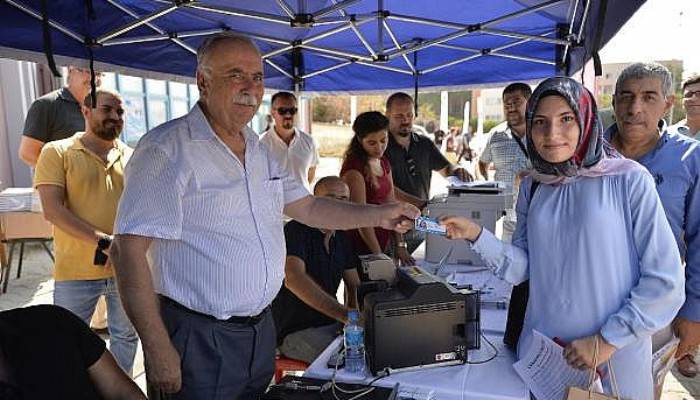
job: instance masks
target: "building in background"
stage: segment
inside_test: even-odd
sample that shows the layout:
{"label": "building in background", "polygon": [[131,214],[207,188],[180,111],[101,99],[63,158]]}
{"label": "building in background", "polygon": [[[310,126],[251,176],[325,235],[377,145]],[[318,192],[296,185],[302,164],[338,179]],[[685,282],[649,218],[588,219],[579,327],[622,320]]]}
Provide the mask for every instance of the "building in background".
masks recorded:
{"label": "building in background", "polygon": [[[66,84],[61,78],[53,78],[45,66],[33,63],[0,58],[0,189],[8,187],[31,187],[31,170],[19,160],[17,153],[26,115],[30,105],[37,98]],[[125,127],[121,139],[133,148],[147,131],[167,121],[185,115],[198,100],[199,94],[196,85],[178,82],[148,79],[115,73],[105,72],[102,81],[102,86],[119,92],[123,97],[126,107]],[[266,126],[265,116],[270,112],[270,94],[267,93],[257,114],[250,123],[251,128],[261,134]],[[64,67],[63,76],[68,76]]]}

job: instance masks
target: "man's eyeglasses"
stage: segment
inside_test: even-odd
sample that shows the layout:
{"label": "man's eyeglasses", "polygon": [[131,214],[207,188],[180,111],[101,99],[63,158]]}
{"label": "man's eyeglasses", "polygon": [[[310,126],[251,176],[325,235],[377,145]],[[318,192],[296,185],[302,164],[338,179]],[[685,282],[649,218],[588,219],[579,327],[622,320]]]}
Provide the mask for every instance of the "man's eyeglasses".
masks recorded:
{"label": "man's eyeglasses", "polygon": [[687,91],[689,92],[685,92],[683,97],[686,99],[690,99],[694,97],[698,97],[700,100],[700,91]]}
{"label": "man's eyeglasses", "polygon": [[298,111],[299,110],[295,107],[290,107],[288,108],[284,107],[280,107],[276,109],[277,113],[281,115],[295,115]]}

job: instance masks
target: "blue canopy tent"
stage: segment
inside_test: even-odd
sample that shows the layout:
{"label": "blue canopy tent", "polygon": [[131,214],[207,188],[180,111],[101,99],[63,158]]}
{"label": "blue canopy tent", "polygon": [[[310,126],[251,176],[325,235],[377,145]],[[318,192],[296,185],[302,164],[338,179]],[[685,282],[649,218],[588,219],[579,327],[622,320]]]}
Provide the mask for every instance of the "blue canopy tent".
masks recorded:
{"label": "blue canopy tent", "polygon": [[248,34],[258,43],[264,58],[267,88],[314,92],[363,92],[418,87],[432,89],[481,86],[514,81],[529,81],[558,74],[570,75],[581,68],[619,29],[645,1],[641,0],[474,0],[467,1],[427,0],[261,0],[174,0],[2,0],[0,6],[0,57],[52,63],[85,65],[85,60],[93,59],[96,68],[155,78],[192,81],[196,63],[196,49],[206,35],[225,30]]}

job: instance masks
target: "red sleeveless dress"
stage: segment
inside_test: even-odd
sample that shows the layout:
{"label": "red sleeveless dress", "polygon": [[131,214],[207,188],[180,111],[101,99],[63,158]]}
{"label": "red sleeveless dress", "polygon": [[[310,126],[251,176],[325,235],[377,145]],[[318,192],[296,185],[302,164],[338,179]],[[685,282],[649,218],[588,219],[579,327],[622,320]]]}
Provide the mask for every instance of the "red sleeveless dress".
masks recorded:
{"label": "red sleeveless dress", "polygon": [[[391,195],[392,185],[390,176],[391,168],[389,161],[386,157],[382,157],[380,161],[384,175],[375,177],[377,185],[375,186],[365,175],[363,161],[352,158],[345,159],[340,172],[340,176],[351,170],[357,170],[365,179],[366,204],[382,204],[386,203]],[[347,231],[353,242],[358,255],[369,254],[371,252],[360,235],[358,230]],[[392,232],[381,228],[375,228],[375,234],[381,249],[386,250],[389,244]]]}

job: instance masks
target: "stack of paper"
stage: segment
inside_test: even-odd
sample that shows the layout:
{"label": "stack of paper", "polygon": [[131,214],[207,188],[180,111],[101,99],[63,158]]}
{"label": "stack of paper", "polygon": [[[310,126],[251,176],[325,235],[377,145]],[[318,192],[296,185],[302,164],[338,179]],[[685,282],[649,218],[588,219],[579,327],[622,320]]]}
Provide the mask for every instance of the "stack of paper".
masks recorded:
{"label": "stack of paper", "polygon": [[40,200],[37,192],[32,188],[8,188],[0,192],[0,212],[42,212]]}

